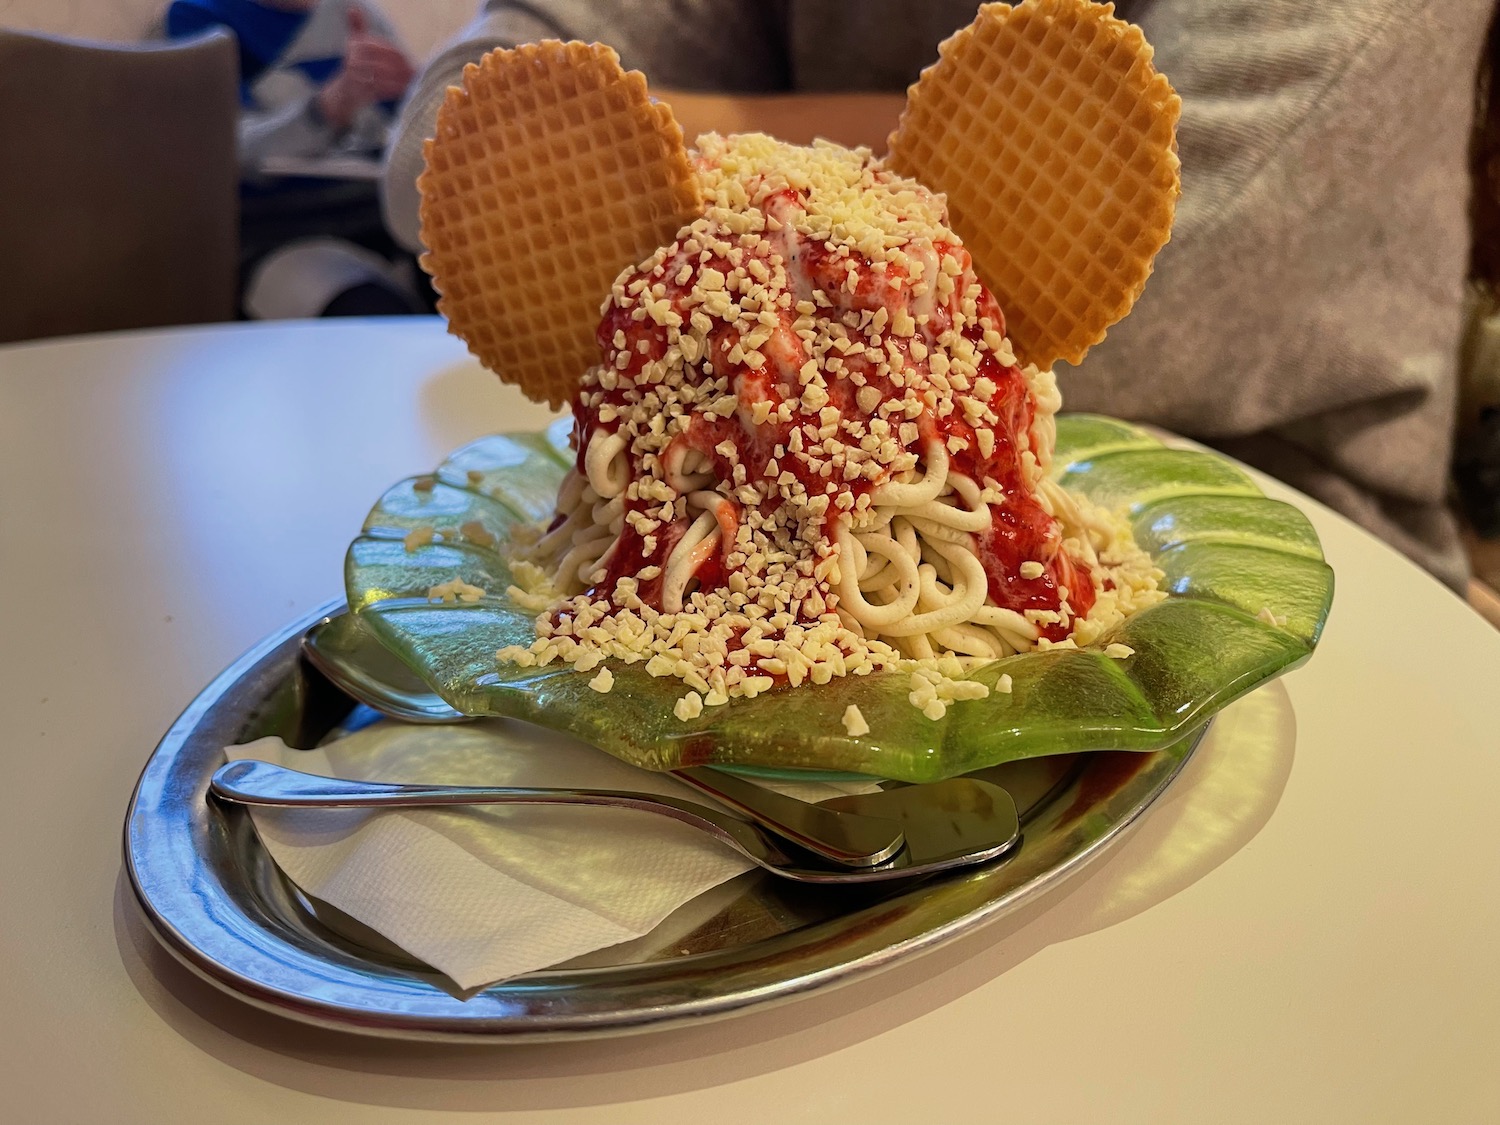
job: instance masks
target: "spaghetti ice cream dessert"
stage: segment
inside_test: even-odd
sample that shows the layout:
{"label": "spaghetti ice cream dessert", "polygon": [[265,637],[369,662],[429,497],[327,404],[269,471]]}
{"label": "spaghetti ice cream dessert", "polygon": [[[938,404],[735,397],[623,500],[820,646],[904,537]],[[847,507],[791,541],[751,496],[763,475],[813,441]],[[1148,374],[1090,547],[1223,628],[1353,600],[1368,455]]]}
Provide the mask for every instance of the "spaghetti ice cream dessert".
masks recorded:
{"label": "spaghetti ice cream dessert", "polygon": [[802,149],[761,136],[706,136],[697,145],[704,211],[670,243],[616,278],[597,331],[602,361],[585,372],[574,405],[577,464],[563,483],[556,518],[518,559],[515,598],[539,611],[537,642],[499,655],[523,663],[562,660],[588,672],[605,660],[645,661],[648,672],[683,679],[682,718],[740,695],[914,665],[913,700],[935,719],[950,700],[989,689],[954,678],[966,665],[1052,644],[1087,644],[1157,595],[1155,571],[1118,519],[1071,496],[1048,478],[1059,396],[1051,373],[1019,365],[1005,336],[1005,318],[946,219],[943,199],[858,152],[825,143]]}
{"label": "spaghetti ice cream dessert", "polygon": [[[1120,516],[1070,494],[1049,477],[1059,396],[1050,367],[1058,357],[1076,362],[1131,306],[1168,234],[1177,189],[1176,100],[1137,31],[1086,0],[1029,0],[1021,5],[986,4],[912,88],[887,161],[824,142],[798,148],[761,135],[703,136],[690,151],[669,112],[601,45],[544,43],[490,53],[448,94],[420,183],[427,267],[451,327],[489,367],[537,400],[572,406],[574,458],[551,519],[511,534],[509,601],[535,614],[535,640],[499,650],[502,663],[568,665],[607,693],[622,662],[683,683],[674,714],[686,722],[734,699],[879,673],[910,675],[909,701],[931,719],[992,689],[964,675],[974,665],[1036,649],[1101,645],[1106,655],[1131,655],[1108,635],[1127,616],[1159,599],[1158,574]],[[869,733],[854,706],[843,715],[848,735]]]}

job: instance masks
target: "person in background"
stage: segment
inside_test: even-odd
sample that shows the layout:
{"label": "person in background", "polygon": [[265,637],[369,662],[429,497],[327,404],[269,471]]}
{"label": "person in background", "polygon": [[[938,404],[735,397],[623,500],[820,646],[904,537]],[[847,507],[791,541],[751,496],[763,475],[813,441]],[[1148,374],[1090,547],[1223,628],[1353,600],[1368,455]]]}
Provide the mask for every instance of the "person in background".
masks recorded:
{"label": "person in background", "polygon": [[221,28],[233,34],[239,47],[241,103],[238,143],[242,182],[242,283],[244,312],[253,317],[411,313],[425,310],[409,256],[388,239],[370,185],[353,182],[277,178],[266,165],[281,157],[316,158],[379,154],[384,147],[396,106],[416,74],[384,16],[364,0],[174,0],[167,9],[164,27],[169,38],[182,38]]}
{"label": "person in background", "polygon": [[[1470,234],[1468,149],[1476,70],[1495,0],[1119,0],[1116,14],[1141,26],[1184,104],[1179,132],[1183,191],[1172,236],[1138,305],[1078,367],[1057,371],[1067,407],[1154,423],[1205,442],[1280,477],[1365,526],[1460,590],[1468,565],[1446,496],[1453,443],[1456,367]],[[939,41],[973,19],[974,0],[657,0],[487,0],[474,23],[429,64],[402,108],[388,151],[382,188],[387,225],[405,246],[418,246],[416,178],[444,89],[487,50],[545,38],[599,40],[616,47],[626,67],[641,70],[693,139],[701,131],[765,131],[794,142],[817,136],[881,151],[904,103],[904,89],[936,56]]]}

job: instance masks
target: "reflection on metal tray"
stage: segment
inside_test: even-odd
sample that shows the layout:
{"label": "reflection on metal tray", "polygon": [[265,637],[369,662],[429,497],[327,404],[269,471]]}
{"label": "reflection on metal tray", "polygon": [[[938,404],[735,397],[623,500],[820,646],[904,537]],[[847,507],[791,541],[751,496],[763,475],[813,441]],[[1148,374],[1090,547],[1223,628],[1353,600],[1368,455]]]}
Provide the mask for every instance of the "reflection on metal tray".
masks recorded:
{"label": "reflection on metal tray", "polygon": [[357,922],[291,887],[269,860],[242,810],[208,805],[204,793],[225,746],[275,734],[292,746],[311,747],[337,728],[361,725],[375,716],[345,697],[300,657],[301,632],[336,604],[293,624],[241,658],[206,688],[169,730],[147,765],[131,801],[125,827],[125,858],[131,883],[154,933],[177,958],[212,983],[255,1005],[294,1018],[347,1031],[401,1038],[508,1041],[629,1033],[701,1017],[726,1015],[884,967],[967,932],[1050,888],[1103,851],[1171,783],[1201,738],[1201,729],[1164,751],[1097,753],[1010,763],[979,774],[1009,789],[1022,813],[1024,843],[1008,861],[922,881],[843,888],[800,886],[752,871],[688,903],[642,938],[468,996]]}

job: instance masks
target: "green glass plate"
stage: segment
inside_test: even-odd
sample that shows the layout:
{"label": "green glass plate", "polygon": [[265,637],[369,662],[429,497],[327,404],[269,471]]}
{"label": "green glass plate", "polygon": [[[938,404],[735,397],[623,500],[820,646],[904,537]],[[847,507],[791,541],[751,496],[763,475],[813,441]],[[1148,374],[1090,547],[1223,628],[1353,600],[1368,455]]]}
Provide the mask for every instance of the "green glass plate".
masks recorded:
{"label": "green glass plate", "polygon": [[[704,710],[699,718],[682,723],[672,711],[685,686],[674,678],[653,678],[639,665],[611,664],[616,684],[606,696],[587,687],[591,677],[563,665],[525,668],[495,661],[496,649],[534,641],[534,614],[511,603],[503,592],[513,583],[500,549],[514,524],[548,517],[569,457],[566,422],[544,433],[486,437],[456,452],[432,475],[399,483],[381,498],[346,556],[348,603],[366,625],[453,706],[468,714],[510,716],[571,733],[639,766],[661,770],[703,764],[782,770],[846,771],[915,782],[933,780],[1016,759],[1083,750],[1159,750],[1243,694],[1310,657],[1330,609],[1334,581],[1312,526],[1297,508],[1265,497],[1241,468],[1211,453],[1168,448],[1138,427],[1100,416],[1065,415],[1058,418],[1055,472],[1065,486],[1128,515],[1137,539],[1164,572],[1169,598],[1131,618],[1088,650],[1020,654],[982,666],[972,677],[992,685],[1003,673],[1012,676],[1013,692],[952,704],[943,720],[930,721],[908,702],[909,674],[890,673],[784,689]],[[457,575],[489,593],[475,604],[429,604],[428,588]],[[840,717],[856,703],[871,729],[869,736],[847,736]],[[434,527],[444,540],[406,550],[409,529]],[[1135,651],[1124,660],[1104,657],[1102,648],[1117,640]]]}

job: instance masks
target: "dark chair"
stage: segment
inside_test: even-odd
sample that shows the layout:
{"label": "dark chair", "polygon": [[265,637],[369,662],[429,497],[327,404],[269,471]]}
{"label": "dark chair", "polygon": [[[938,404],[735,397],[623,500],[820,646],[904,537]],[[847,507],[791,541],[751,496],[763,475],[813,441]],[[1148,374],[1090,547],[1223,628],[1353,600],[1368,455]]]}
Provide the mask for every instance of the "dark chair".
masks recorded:
{"label": "dark chair", "polygon": [[0,29],[0,342],[73,333],[234,319],[236,305],[238,188],[236,159],[237,53],[233,40],[223,33],[175,44],[123,45],[77,41]]}

